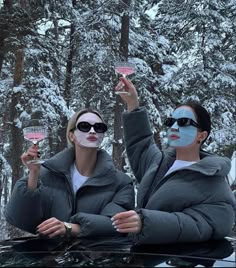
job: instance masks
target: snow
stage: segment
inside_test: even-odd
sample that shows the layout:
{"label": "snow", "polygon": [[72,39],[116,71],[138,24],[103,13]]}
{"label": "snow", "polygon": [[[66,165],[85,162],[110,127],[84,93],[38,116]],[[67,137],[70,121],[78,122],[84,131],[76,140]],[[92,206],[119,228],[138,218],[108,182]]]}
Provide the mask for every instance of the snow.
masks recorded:
{"label": "snow", "polygon": [[[61,1],[54,6],[55,10],[51,10],[49,5],[44,5],[45,17],[40,17],[35,23],[31,20],[33,34],[26,34],[21,41],[25,46],[25,55],[23,81],[21,85],[13,87],[15,61],[14,48],[16,37],[13,30],[6,40],[6,53],[0,73],[0,107],[1,111],[0,124],[1,149],[0,158],[3,167],[0,178],[0,183],[4,182],[5,178],[9,178],[8,185],[9,197],[12,172],[9,160],[14,152],[11,145],[9,125],[13,123],[9,118],[11,100],[14,95],[19,95],[14,122],[19,129],[22,125],[22,121],[30,118],[32,112],[41,112],[51,128],[53,137],[59,138],[51,141],[56,144],[60,140],[57,133],[63,116],[69,118],[73,112],[86,106],[94,107],[103,112],[109,125],[109,130],[102,144],[103,148],[112,154],[114,131],[114,109],[116,101],[113,90],[119,78],[114,71],[114,61],[119,58],[120,34],[121,27],[118,6],[118,1],[105,1],[103,6],[99,1],[84,4],[78,1],[74,10],[71,1],[64,1],[62,6]],[[136,73],[129,77],[138,90],[140,103],[148,108],[153,131],[159,131],[164,146],[167,142],[162,124],[164,117],[171,112],[176,103],[184,101],[188,98],[199,99],[211,114],[213,123],[211,139],[206,145],[206,150],[218,154],[223,154],[225,148],[235,146],[236,129],[235,112],[236,65],[234,61],[236,50],[235,30],[236,26],[234,21],[230,19],[234,14],[235,1],[227,2],[224,14],[219,16],[217,12],[212,13],[202,8],[202,1],[195,1],[193,6],[189,6],[188,1],[183,2],[185,9],[175,1],[168,1],[168,8],[159,0],[157,5],[146,1],[136,1],[130,24],[128,59],[136,64]],[[64,97],[66,70],[70,45],[70,38],[69,33],[71,21],[75,22],[73,65],[70,93],[69,107]],[[230,173],[231,181],[235,180],[235,152]],[[58,18],[58,40],[55,33],[53,19]],[[218,1],[213,0],[209,6],[218,8]],[[206,24],[205,30],[199,27]],[[126,171],[131,174],[130,170],[125,166]],[[119,139],[118,143],[122,144],[123,140]],[[4,2],[0,0],[0,8]],[[4,201],[2,195],[1,206]],[[211,13],[215,16],[214,22]]]}
{"label": "snow", "polygon": [[231,169],[229,174],[228,177],[230,185],[235,185],[236,187],[236,151],[234,151],[231,161]]}

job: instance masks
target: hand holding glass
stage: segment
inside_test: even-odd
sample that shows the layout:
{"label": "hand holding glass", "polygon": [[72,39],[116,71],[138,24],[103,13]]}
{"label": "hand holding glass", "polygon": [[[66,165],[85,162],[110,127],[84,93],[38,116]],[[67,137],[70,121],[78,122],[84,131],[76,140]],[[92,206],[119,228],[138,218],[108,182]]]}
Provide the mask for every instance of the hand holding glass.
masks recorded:
{"label": "hand holding glass", "polygon": [[[35,124],[28,126],[23,129],[24,139],[31,141],[32,143],[36,145],[39,141],[41,141],[47,137],[47,130],[45,126],[44,125],[33,125]],[[29,164],[40,164],[44,162],[46,160],[40,159],[36,159],[26,162]],[[40,120],[39,123],[40,124]]]}
{"label": "hand holding glass", "polygon": [[[124,77],[126,77],[126,76],[134,73],[135,71],[135,65],[133,63],[124,61],[120,61],[122,62],[116,62],[115,65],[115,71],[120,74]],[[129,92],[123,91],[116,91],[115,94],[119,94],[121,93],[125,94],[129,94]]]}

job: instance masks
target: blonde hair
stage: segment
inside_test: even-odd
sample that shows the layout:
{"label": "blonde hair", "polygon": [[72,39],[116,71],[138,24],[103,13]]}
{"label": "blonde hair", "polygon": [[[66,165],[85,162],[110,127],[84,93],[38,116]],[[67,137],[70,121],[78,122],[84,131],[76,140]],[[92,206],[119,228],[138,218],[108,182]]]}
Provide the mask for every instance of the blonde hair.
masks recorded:
{"label": "blonde hair", "polygon": [[70,141],[70,132],[73,132],[76,128],[76,123],[79,117],[83,115],[83,114],[90,113],[96,114],[102,121],[103,123],[104,121],[101,115],[98,111],[91,108],[86,108],[76,112],[70,119],[67,126],[66,135],[67,143],[68,147],[74,147],[74,143]]}

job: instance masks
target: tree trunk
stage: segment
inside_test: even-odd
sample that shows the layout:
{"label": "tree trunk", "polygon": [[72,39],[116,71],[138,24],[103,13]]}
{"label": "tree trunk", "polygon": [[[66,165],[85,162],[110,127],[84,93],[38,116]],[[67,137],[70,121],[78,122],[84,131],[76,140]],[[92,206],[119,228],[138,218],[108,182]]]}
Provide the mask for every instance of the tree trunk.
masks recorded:
{"label": "tree trunk", "polygon": [[[15,108],[18,103],[21,96],[21,92],[13,92],[12,94],[10,108],[10,119],[11,125],[10,123],[11,139],[12,139],[11,144],[12,147],[11,150],[13,152],[10,161],[12,169],[12,190],[14,186],[16,181],[22,176],[21,171],[22,173],[22,165],[20,157],[22,153],[23,149],[23,147],[22,149],[23,139],[21,131],[15,124],[15,119],[19,118],[18,117],[18,114],[16,108]],[[23,77],[24,59],[24,54],[23,49],[18,49],[15,54],[16,60],[14,72],[14,81],[13,85],[14,87],[19,86],[22,82]]]}
{"label": "tree trunk", "polygon": [[2,70],[2,67],[4,59],[5,54],[4,49],[4,39],[1,35],[0,40],[0,74]]}
{"label": "tree trunk", "polygon": [[9,9],[13,7],[13,0],[5,0],[3,1],[4,7],[5,7]]}
{"label": "tree trunk", "polygon": [[71,25],[70,40],[70,49],[69,54],[67,59],[66,70],[65,83],[64,98],[66,102],[67,106],[68,107],[69,107],[71,98],[71,89],[72,71],[73,65],[74,47],[74,39],[75,27],[72,21]]}
{"label": "tree trunk", "polygon": [[[7,22],[9,22],[3,18],[1,23],[2,23],[0,31],[0,74],[1,72],[3,63],[6,51],[6,48],[4,44],[5,40],[8,36],[11,33],[8,30],[8,26]],[[11,10],[13,6],[13,1],[11,0],[4,0],[3,4],[4,6],[5,14],[3,15],[7,15],[8,14],[8,10]]]}
{"label": "tree trunk", "polygon": [[5,159],[4,145],[7,143],[9,143],[8,136],[8,126],[7,122],[9,121],[8,117],[8,113],[4,109],[2,116],[0,132],[0,152],[2,152],[2,159],[0,156],[0,168],[1,172],[0,179],[0,204],[1,206],[2,195],[4,191],[5,187],[5,184],[7,184],[6,173],[4,169],[5,167],[3,161],[4,157]]}
{"label": "tree trunk", "polygon": [[[124,147],[123,138],[123,134],[121,116],[124,110],[124,103],[121,98],[117,95],[114,111],[114,136],[113,149],[112,154],[115,165],[119,170],[124,170],[123,167],[125,163],[124,156],[123,156],[125,148]],[[120,49],[119,47],[120,53],[120,57],[127,60],[128,56],[129,33],[129,20],[130,20],[128,12],[125,12],[121,19],[121,32]],[[129,7],[130,3],[130,0],[126,0],[125,2],[124,0],[125,8]]]}
{"label": "tree trunk", "polygon": [[121,115],[124,110],[124,108],[119,96],[116,97],[116,102],[114,110],[114,135],[113,148],[112,155],[115,166],[120,170],[123,170],[124,163],[125,164],[123,155],[125,148],[124,149],[123,138],[123,132],[121,119]]}
{"label": "tree trunk", "polygon": [[126,61],[128,58],[128,54],[129,36],[129,23],[130,21],[129,14],[125,14],[122,16],[121,25],[121,34],[120,47],[120,51],[121,57],[125,59]]}
{"label": "tree trunk", "polygon": [[[66,102],[68,108],[70,106],[71,98],[71,91],[72,77],[73,61],[75,50],[74,42],[75,26],[73,20],[71,22],[70,41],[69,55],[68,56],[66,66],[66,70],[64,86],[64,92],[63,96]],[[58,136],[61,137],[61,141],[57,143],[57,151],[59,151],[66,147],[67,142],[66,137],[66,130],[68,122],[67,116],[63,116],[61,119],[61,125],[58,131]],[[75,6],[76,2],[77,1],[73,0],[72,4]]]}
{"label": "tree trunk", "polygon": [[[1,201],[3,189],[4,186],[3,185],[4,180],[2,179],[4,178],[2,174],[1,176],[0,181],[0,204],[1,206]],[[0,170],[3,170],[3,164],[1,158],[0,161]],[[1,218],[1,213],[0,215],[0,220]]]}
{"label": "tree trunk", "polygon": [[[71,99],[71,83],[72,77],[73,59],[75,51],[74,38],[74,37],[76,26],[75,28],[74,18],[71,18],[70,41],[69,53],[66,66],[66,71],[64,88],[64,98],[68,107],[69,107]],[[72,3],[73,7],[77,6],[76,5],[76,0],[73,0]]]}

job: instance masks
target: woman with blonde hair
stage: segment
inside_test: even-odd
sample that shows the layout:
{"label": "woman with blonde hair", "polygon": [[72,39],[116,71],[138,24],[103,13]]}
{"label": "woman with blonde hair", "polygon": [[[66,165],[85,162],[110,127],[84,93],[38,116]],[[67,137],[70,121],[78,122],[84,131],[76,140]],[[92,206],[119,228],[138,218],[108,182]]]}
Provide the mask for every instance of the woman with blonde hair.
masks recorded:
{"label": "woman with blonde hair", "polygon": [[125,236],[117,233],[114,229],[110,219],[115,213],[127,211],[134,208],[134,191],[131,179],[124,173],[116,169],[110,156],[107,152],[99,148],[103,140],[107,127],[100,114],[96,110],[90,109],[84,109],[74,114],[68,123],[67,134],[68,147],[45,162],[41,165],[35,164],[27,164],[28,161],[38,156],[38,149],[37,145],[33,145],[21,157],[22,162],[29,170],[29,175],[17,181],[10,199],[7,205],[6,214],[6,218],[9,223],[28,232],[35,233],[52,238],[59,236],[72,237],[107,236]]}

